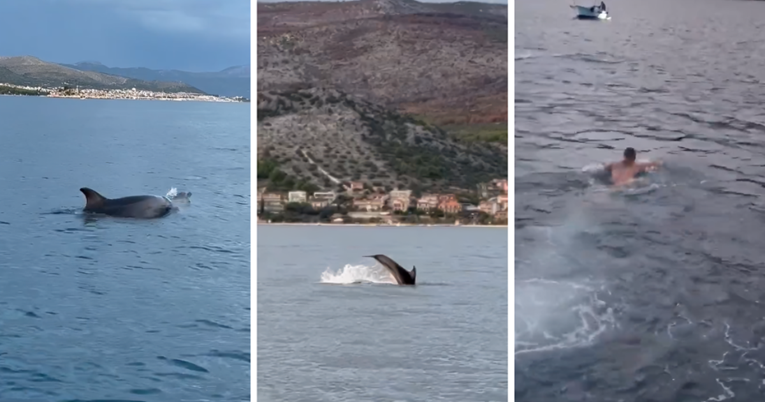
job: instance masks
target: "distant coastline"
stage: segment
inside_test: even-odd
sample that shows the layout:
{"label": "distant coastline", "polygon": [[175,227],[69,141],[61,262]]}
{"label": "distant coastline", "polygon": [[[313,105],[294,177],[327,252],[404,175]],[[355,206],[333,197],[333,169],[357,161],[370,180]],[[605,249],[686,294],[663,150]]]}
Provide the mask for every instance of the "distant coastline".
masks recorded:
{"label": "distant coastline", "polygon": [[227,103],[235,103],[250,102],[249,98],[237,97],[230,98],[204,94],[181,92],[165,92],[131,89],[90,89],[63,87],[52,88],[23,86],[5,83],[0,83],[0,95],[13,96],[38,96],[52,98],[83,99],[94,99],[111,100],[115,99],[130,100],[188,101]]}

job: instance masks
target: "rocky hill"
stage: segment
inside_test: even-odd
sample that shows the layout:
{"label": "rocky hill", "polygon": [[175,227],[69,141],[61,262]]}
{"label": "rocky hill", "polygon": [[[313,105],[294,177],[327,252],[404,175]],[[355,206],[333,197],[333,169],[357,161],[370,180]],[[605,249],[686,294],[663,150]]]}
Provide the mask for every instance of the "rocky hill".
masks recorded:
{"label": "rocky hill", "polygon": [[483,124],[507,121],[508,82],[507,5],[466,2],[450,3],[421,3],[411,0],[363,0],[344,2],[260,3],[258,7],[258,89],[279,91],[318,86],[333,88],[408,115],[412,115],[450,131],[452,126],[457,126],[473,135],[483,130]]}
{"label": "rocky hill", "polygon": [[338,90],[318,88],[276,91],[259,91],[257,99],[258,114],[257,118],[258,154],[259,161],[275,162],[280,171],[290,176],[284,180],[307,181],[325,189],[335,189],[341,181],[360,180],[372,185],[427,190],[434,190],[451,188],[474,189],[477,183],[500,177],[507,177],[507,151],[498,152],[496,145],[479,142],[456,141],[442,129],[412,117],[403,115],[359,97],[346,94]]}
{"label": "rocky hill", "polygon": [[161,92],[175,92],[204,93],[200,90],[181,82],[147,81],[112,75],[89,71],[82,71],[57,64],[43,61],[37,58],[29,56],[19,56],[17,57],[0,57],[0,83],[45,87],[77,86],[90,89],[126,89],[135,88],[141,90],[145,90]]}

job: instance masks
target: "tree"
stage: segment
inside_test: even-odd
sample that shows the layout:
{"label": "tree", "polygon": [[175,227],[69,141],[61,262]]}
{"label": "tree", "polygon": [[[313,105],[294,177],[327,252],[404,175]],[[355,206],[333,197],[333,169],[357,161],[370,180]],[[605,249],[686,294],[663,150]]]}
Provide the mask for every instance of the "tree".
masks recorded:
{"label": "tree", "polygon": [[287,176],[283,172],[277,169],[274,169],[269,176],[269,180],[273,183],[279,183]]}
{"label": "tree", "polygon": [[322,220],[329,220],[334,213],[335,209],[331,207],[324,207],[319,213],[319,219]]}
{"label": "tree", "polygon": [[478,219],[478,223],[483,225],[490,224],[491,219],[490,215],[483,211],[479,211],[477,221]]}
{"label": "tree", "polygon": [[445,215],[443,211],[441,209],[435,208],[436,209],[432,209],[429,214],[432,218],[443,218]]}
{"label": "tree", "polygon": [[312,195],[321,188],[318,187],[318,186],[312,183],[308,182],[303,182],[298,188],[299,190],[306,191],[307,195]]}
{"label": "tree", "polygon": [[466,192],[468,193],[462,193],[458,195],[458,199],[462,202],[467,202],[473,205],[478,205],[480,201],[478,194],[470,192]]}
{"label": "tree", "polygon": [[290,212],[302,213],[302,205],[301,203],[293,202],[289,202],[284,206],[284,210]]}
{"label": "tree", "polygon": [[350,197],[344,194],[339,194],[335,199],[333,203],[333,204],[339,206],[337,207],[345,206],[351,202],[352,201],[352,197]]}
{"label": "tree", "polygon": [[258,171],[257,176],[258,178],[263,179],[269,178],[272,172],[276,169],[278,165],[273,159],[267,158],[259,158],[257,161],[257,167]]}
{"label": "tree", "polygon": [[315,215],[318,213],[314,209],[310,203],[306,203],[290,202],[285,205],[285,212],[289,212],[294,214],[303,215]]}

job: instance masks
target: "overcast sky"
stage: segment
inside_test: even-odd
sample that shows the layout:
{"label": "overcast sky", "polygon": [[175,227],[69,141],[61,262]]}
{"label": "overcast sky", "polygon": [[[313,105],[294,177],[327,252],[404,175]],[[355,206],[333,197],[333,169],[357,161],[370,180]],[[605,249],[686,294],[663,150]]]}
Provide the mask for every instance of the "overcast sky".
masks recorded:
{"label": "overcast sky", "polygon": [[97,61],[112,67],[145,67],[157,69],[177,69],[191,71],[217,71],[232,66],[250,64],[250,0],[0,0],[0,56],[30,55],[52,62],[72,63],[82,61]]}

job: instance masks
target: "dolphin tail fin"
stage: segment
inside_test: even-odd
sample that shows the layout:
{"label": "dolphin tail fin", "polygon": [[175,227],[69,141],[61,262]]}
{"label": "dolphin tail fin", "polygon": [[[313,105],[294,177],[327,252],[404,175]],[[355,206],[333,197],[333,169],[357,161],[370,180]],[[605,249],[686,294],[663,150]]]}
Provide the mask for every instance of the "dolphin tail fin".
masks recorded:
{"label": "dolphin tail fin", "polygon": [[413,266],[413,268],[410,272],[410,274],[414,283],[415,280],[416,278],[416,266]]}
{"label": "dolphin tail fin", "polygon": [[92,209],[96,209],[102,207],[107,198],[103,196],[97,192],[89,188],[81,188],[80,190],[84,195],[86,199],[86,203],[85,210]]}

